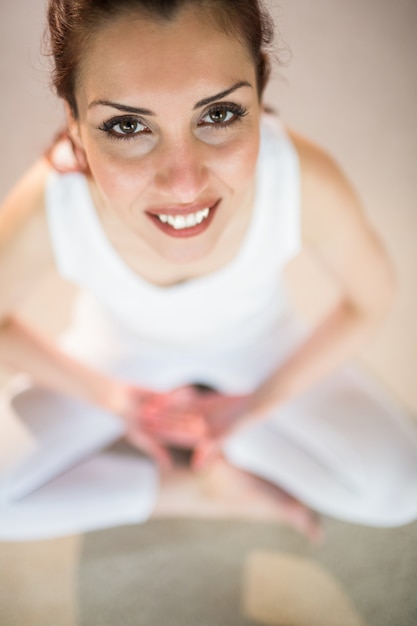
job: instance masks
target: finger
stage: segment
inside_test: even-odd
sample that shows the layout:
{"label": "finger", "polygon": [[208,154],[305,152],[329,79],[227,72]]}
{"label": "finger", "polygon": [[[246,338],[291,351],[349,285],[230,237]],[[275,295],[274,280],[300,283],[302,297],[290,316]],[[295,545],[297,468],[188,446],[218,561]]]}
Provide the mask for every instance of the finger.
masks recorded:
{"label": "finger", "polygon": [[128,432],[127,436],[129,441],[140,450],[154,459],[163,470],[169,470],[172,466],[172,460],[167,450],[163,446],[144,433],[137,430],[133,430]]}
{"label": "finger", "polygon": [[159,432],[151,431],[150,434],[153,439],[165,445],[171,445],[184,448],[195,449],[201,442],[203,438],[199,435],[168,432]]}
{"label": "finger", "polygon": [[156,429],[148,428],[145,433],[150,434],[151,438],[166,445],[172,445],[189,448],[193,448],[201,442],[202,436],[198,433],[193,433],[187,432]]}
{"label": "finger", "polygon": [[193,388],[189,386],[185,386],[175,389],[167,395],[168,402],[173,402],[176,404],[186,404],[192,402],[196,399],[196,394]]}
{"label": "finger", "polygon": [[162,418],[181,421],[185,423],[189,422],[200,421],[204,421],[204,417],[201,411],[194,407],[168,407],[161,415]]}
{"label": "finger", "polygon": [[168,430],[180,430],[192,432],[197,431],[203,431],[207,429],[207,425],[204,419],[199,415],[188,416],[185,420],[181,416],[172,415],[164,416],[147,416],[142,419],[140,423],[145,426],[161,428]]}
{"label": "finger", "polygon": [[194,412],[188,412],[173,410],[168,410],[163,412],[144,411],[140,416],[141,421],[147,421],[159,423],[174,424],[184,424],[184,425],[200,423],[204,423],[204,418],[201,413],[193,411]]}
{"label": "finger", "polygon": [[208,432],[208,428],[207,424],[201,415],[193,414],[185,417],[173,415],[160,415],[156,416],[152,415],[144,415],[140,422],[143,428],[168,431],[178,431],[202,436]]}
{"label": "finger", "polygon": [[165,401],[158,400],[154,401],[155,400],[144,403],[138,407],[138,416],[149,415],[157,415],[166,412],[166,405]]}
{"label": "finger", "polygon": [[192,469],[196,470],[200,470],[204,469],[210,465],[221,454],[220,445],[219,441],[215,440],[205,440],[205,441],[196,446],[196,447],[191,460],[191,465]]}

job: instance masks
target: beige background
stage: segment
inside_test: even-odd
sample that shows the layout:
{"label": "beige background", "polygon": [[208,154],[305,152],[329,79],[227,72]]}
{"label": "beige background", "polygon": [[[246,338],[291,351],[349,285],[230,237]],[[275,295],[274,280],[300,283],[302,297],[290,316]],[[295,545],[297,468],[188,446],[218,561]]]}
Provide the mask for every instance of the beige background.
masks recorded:
{"label": "beige background", "polygon": [[[417,3],[412,0],[306,0],[270,1],[280,32],[276,47],[287,64],[275,73],[266,99],[280,111],[287,123],[321,144],[334,155],[358,190],[368,214],[391,254],[397,270],[399,289],[397,300],[387,320],[363,355],[364,361],[412,412],[417,416],[417,297],[415,291],[417,268],[416,238],[417,230],[416,202],[417,198],[417,131],[415,121],[417,106],[417,84],[415,79],[417,52]],[[48,90],[48,60],[40,55],[40,42],[43,26],[44,0],[0,0],[1,158],[0,198],[4,197],[11,186],[47,145],[62,121],[61,107]],[[62,297],[56,298],[57,278],[50,276],[25,305],[24,312],[41,327],[53,332],[58,329],[73,292],[68,286],[60,285]],[[322,310],[328,300],[324,282],[307,258],[297,268],[296,292],[302,306],[314,316]],[[52,300],[58,313],[50,318]],[[299,288],[309,284],[309,291]]]}

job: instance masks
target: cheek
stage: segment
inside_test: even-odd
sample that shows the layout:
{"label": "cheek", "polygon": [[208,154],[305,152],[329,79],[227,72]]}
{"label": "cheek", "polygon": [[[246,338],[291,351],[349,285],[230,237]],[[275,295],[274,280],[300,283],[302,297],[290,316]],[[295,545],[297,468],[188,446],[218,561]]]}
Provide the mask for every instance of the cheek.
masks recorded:
{"label": "cheek", "polygon": [[257,161],[259,150],[259,133],[254,133],[252,136],[238,139],[230,145],[223,148],[221,154],[217,156],[215,163],[216,172],[229,186],[235,190],[239,190],[239,188],[246,189],[246,184],[251,181],[256,168]]}
{"label": "cheek", "polygon": [[138,167],[137,162],[129,162],[108,155],[89,153],[89,165],[93,178],[111,204],[115,207],[120,205],[124,206],[128,205],[149,186],[149,175],[148,168],[142,164]]}

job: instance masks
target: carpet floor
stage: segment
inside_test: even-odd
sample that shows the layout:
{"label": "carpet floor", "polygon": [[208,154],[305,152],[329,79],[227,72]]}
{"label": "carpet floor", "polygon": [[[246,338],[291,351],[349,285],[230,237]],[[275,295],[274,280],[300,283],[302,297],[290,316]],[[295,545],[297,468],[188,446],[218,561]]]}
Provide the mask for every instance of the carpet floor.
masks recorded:
{"label": "carpet floor", "polygon": [[374,529],[324,519],[326,539],[323,545],[313,546],[292,530],[270,523],[177,519],[152,520],[140,526],[128,526],[46,541],[0,544],[0,606],[2,626],[235,626],[254,624],[285,626],[415,626],[417,622],[417,523],[395,529]]}

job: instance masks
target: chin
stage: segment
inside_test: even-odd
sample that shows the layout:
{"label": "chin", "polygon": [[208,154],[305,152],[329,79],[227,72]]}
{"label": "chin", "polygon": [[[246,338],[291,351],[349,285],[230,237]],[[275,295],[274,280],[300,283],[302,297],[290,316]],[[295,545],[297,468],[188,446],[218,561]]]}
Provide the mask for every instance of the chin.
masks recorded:
{"label": "chin", "polygon": [[205,242],[186,242],[177,242],[180,244],[175,246],[169,245],[163,247],[163,248],[156,251],[164,260],[177,265],[186,265],[200,261],[207,257],[213,249],[214,245],[209,245]]}

